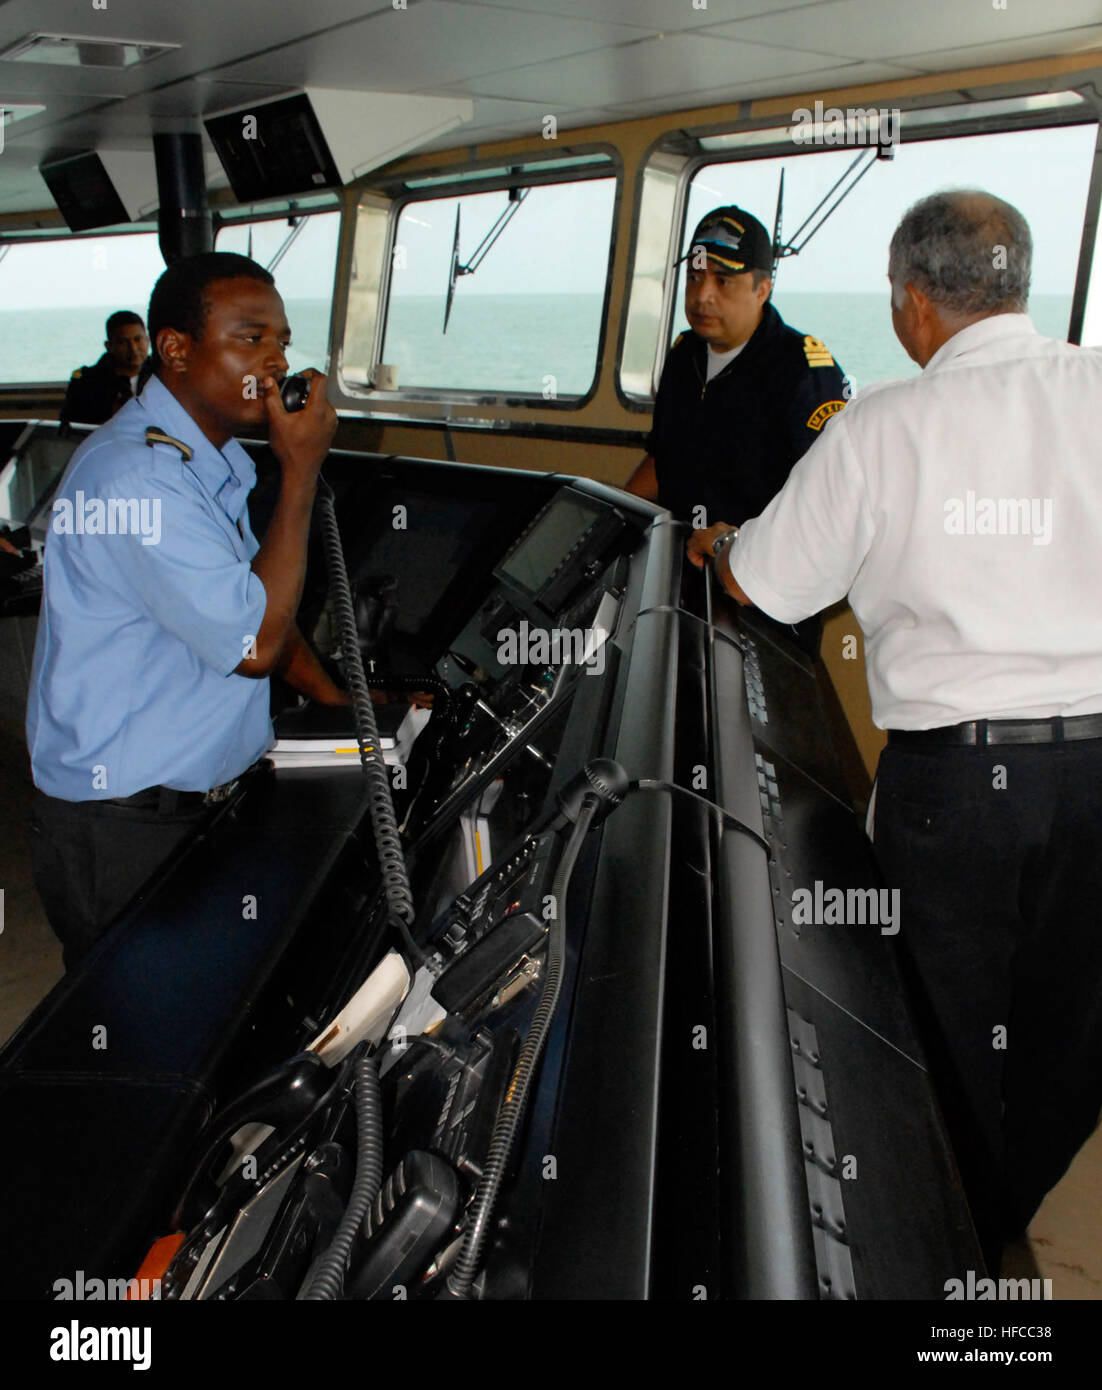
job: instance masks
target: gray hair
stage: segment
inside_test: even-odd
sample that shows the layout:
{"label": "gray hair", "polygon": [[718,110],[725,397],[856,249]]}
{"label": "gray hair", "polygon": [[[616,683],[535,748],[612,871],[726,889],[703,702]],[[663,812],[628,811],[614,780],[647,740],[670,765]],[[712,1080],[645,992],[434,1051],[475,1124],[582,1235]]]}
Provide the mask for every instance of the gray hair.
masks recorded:
{"label": "gray hair", "polygon": [[934,193],[909,207],[890,242],[888,273],[893,286],[893,302],[900,308],[903,285],[910,281],[940,308],[956,314],[988,314],[1026,311],[1031,277],[1032,240],[1028,224],[1020,212],[1010,204],[982,190],[970,189]]}

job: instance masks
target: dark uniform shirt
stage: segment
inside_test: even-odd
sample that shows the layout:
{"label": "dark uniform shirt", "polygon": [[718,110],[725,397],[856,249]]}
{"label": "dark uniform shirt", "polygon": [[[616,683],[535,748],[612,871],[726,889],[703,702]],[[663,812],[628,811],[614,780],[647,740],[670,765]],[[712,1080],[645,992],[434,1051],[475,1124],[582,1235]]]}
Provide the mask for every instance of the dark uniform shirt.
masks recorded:
{"label": "dark uniform shirt", "polygon": [[116,372],[114,360],[106,352],[93,366],[81,366],[73,373],[68,386],[61,416],[63,422],[102,424],[110,418],[118,407],[126,403],[133,395],[129,377]]}
{"label": "dark uniform shirt", "polygon": [[737,357],[707,383],[707,343],[691,331],[681,335],[667,357],[655,403],[652,427],[645,447],[655,461],[660,503],[680,519],[701,527],[723,520],[736,525],[760,513],[784,485],[793,466],[812,444],[831,415],[842,409],[847,399],[844,375],[822,342],[788,327],[770,302],[765,303],[760,324]]}

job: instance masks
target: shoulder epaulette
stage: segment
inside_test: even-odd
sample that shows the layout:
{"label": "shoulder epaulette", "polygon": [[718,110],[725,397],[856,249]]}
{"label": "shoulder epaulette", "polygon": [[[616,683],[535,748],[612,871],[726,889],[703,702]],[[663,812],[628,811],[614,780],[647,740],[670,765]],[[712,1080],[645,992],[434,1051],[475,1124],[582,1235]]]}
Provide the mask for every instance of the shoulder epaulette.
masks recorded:
{"label": "shoulder epaulette", "polygon": [[672,346],[675,348],[681,343],[685,336],[685,332],[679,333]]}
{"label": "shoulder epaulette", "polygon": [[158,427],[150,426],[145,429],[145,441],[148,447],[152,447],[157,444],[165,444],[176,448],[180,451],[183,461],[188,462],[192,458],[193,452],[192,448],[185,443],[169,435]]}
{"label": "shoulder epaulette", "polygon": [[804,337],[803,346],[804,353],[809,366],[816,367],[835,366],[834,360],[830,351],[822,341],[809,335]]}
{"label": "shoulder epaulette", "polygon": [[70,380],[76,380],[81,378],[84,369],[83,367],[75,369],[71,376]]}

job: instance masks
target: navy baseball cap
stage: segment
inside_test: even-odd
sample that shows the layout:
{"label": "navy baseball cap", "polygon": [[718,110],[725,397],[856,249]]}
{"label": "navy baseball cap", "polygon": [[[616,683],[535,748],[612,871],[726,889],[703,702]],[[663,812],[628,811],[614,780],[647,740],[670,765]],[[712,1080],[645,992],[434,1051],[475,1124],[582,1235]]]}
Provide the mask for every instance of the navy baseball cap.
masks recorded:
{"label": "navy baseball cap", "polygon": [[708,258],[717,261],[728,271],[736,273],[757,269],[772,272],[774,262],[772,242],[763,225],[752,215],[733,205],[713,209],[698,223],[688,250],[678,263],[691,258],[698,248],[702,247]]}

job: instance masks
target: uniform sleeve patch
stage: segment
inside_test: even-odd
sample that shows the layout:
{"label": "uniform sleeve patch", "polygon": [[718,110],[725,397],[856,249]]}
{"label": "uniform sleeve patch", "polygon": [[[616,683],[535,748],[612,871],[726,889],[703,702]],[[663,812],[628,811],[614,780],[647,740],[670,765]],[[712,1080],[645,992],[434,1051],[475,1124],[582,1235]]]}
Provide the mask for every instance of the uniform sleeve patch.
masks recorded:
{"label": "uniform sleeve patch", "polygon": [[842,400],[830,400],[820,405],[807,421],[807,427],[818,432],[830,417],[844,409],[846,402]]}
{"label": "uniform sleeve patch", "polygon": [[822,341],[812,336],[805,336],[803,346],[806,359],[809,365],[813,367],[835,365],[833,357],[830,351]]}

